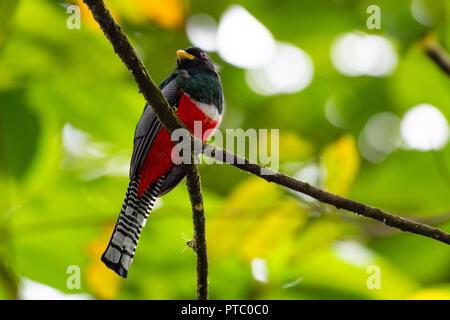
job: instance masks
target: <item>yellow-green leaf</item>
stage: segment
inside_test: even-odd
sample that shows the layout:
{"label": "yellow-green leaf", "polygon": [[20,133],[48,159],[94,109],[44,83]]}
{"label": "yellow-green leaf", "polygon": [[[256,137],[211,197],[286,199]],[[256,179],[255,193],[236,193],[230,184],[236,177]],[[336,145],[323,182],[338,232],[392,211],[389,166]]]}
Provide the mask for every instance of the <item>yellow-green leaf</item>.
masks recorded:
{"label": "yellow-green leaf", "polygon": [[353,183],[359,169],[360,162],[360,158],[355,140],[349,133],[341,137],[327,146],[325,148],[322,153],[322,162],[326,171],[325,186],[328,191],[334,193],[344,196],[348,193]]}

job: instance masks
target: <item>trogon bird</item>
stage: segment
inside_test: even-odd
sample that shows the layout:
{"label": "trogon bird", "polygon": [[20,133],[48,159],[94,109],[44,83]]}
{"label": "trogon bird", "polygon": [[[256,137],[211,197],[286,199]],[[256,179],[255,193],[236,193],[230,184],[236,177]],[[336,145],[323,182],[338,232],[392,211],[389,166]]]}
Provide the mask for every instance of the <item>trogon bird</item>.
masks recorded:
{"label": "trogon bird", "polygon": [[[131,263],[133,259],[140,234],[153,207],[157,198],[165,194],[177,186],[185,176],[183,168],[179,165],[173,163],[171,155],[175,145],[168,133],[152,110],[151,106],[147,104],[135,130],[134,143],[129,175],[130,181],[121,211],[111,238],[107,247],[101,258],[104,263],[122,277],[126,278]],[[191,132],[196,134],[198,139],[207,140],[221,120],[223,109],[223,93],[219,75],[212,61],[204,51],[196,47],[192,47],[177,51],[177,65],[175,71],[159,85],[160,89],[179,118]],[[201,122],[202,132],[194,132],[194,122]]]}

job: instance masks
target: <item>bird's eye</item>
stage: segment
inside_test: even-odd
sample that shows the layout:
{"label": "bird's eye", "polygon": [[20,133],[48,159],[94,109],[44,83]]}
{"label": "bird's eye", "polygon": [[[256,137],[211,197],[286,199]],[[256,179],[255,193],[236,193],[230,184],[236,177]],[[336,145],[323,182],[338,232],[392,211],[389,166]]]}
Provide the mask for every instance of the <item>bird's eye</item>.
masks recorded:
{"label": "bird's eye", "polygon": [[208,57],[206,53],[205,52],[201,52],[200,55],[202,58],[207,59]]}

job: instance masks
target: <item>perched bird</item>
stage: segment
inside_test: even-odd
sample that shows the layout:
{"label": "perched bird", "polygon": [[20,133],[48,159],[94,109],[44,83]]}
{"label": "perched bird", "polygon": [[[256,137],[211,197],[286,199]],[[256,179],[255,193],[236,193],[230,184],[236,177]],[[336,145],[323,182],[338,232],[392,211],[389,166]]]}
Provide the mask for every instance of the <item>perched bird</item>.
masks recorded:
{"label": "perched bird", "polygon": [[[106,250],[101,257],[103,263],[125,279],[133,259],[140,234],[152,209],[157,198],[165,194],[177,186],[183,179],[185,175],[182,167],[173,163],[171,156],[172,150],[175,145],[168,133],[152,110],[151,106],[147,104],[136,128],[129,175],[130,181],[122,208],[113,233]],[[175,109],[179,118],[193,134],[195,121],[201,122],[202,131],[201,136],[196,133],[198,139],[206,140],[221,121],[223,109],[223,98],[222,87],[218,73],[212,61],[204,51],[196,47],[192,47],[177,51],[177,66],[174,72],[161,83],[159,87],[171,106]]]}

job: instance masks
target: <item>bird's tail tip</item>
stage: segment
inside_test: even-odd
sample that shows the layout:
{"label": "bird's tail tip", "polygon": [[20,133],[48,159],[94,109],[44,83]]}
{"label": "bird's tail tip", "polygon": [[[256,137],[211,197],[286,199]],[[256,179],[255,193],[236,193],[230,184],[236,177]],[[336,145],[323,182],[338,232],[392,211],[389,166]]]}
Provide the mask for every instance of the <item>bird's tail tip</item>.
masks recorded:
{"label": "bird's tail tip", "polygon": [[124,203],[109,243],[101,258],[102,261],[106,266],[114,271],[123,278],[127,277],[128,271],[133,259],[142,228],[143,228],[159,193],[162,181],[158,180],[154,187],[147,191],[142,197],[138,197],[137,193],[139,177],[131,182],[128,188]]}
{"label": "bird's tail tip", "polygon": [[107,249],[103,254],[102,253],[101,260],[105,265],[116,273],[123,278],[126,279],[128,274],[128,269],[124,267],[120,260],[116,262],[115,263],[110,254],[112,248],[109,245]]}

